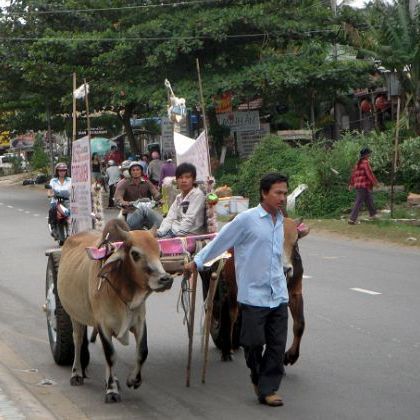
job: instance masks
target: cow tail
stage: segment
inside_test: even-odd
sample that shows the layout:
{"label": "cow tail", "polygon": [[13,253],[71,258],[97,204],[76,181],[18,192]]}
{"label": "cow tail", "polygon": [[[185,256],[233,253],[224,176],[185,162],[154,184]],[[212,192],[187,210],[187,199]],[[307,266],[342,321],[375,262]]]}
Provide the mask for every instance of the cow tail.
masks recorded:
{"label": "cow tail", "polygon": [[81,349],[81,353],[80,357],[83,376],[85,378],[87,377],[86,373],[87,367],[89,364],[90,359],[90,355],[88,347],[89,342],[88,339],[87,331],[87,327],[85,327],[84,331],[82,344]]}

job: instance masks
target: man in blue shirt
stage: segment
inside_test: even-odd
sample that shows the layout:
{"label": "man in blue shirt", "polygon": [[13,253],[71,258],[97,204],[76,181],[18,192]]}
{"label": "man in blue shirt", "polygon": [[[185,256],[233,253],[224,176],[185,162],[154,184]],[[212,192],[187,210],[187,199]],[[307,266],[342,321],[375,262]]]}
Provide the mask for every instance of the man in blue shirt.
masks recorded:
{"label": "man in blue shirt", "polygon": [[244,348],[246,362],[251,371],[251,380],[260,402],[271,406],[283,406],[283,399],[277,393],[284,371],[283,360],[287,338],[288,296],[287,284],[282,265],[283,242],[284,238],[282,209],[286,202],[288,189],[288,178],[278,173],[269,173],[260,180],[260,204],[256,207],[239,214],[233,221],[223,227],[215,239],[211,242],[196,255],[193,262],[186,264],[185,271],[202,270],[205,262],[211,260],[230,248],[234,247],[236,276],[238,287],[238,299],[242,314],[241,343]]}

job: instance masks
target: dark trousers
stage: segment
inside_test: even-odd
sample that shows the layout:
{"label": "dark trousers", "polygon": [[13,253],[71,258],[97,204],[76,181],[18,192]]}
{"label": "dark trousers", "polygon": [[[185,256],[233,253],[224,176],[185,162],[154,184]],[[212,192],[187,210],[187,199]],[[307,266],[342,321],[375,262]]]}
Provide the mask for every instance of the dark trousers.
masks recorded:
{"label": "dark trousers", "polygon": [[251,371],[251,382],[258,387],[259,398],[262,399],[266,396],[272,394],[278,390],[284,371],[284,367],[283,363],[287,337],[288,321],[288,305],[284,303],[275,308],[258,307],[241,304],[242,324],[240,341],[244,348],[245,359],[247,365]]}
{"label": "dark trousers", "polygon": [[366,205],[370,216],[374,216],[376,214],[376,210],[374,206],[372,195],[371,191],[365,188],[357,188],[356,191],[356,196],[353,208],[350,216],[350,220],[355,221],[357,220],[360,210],[364,202]]}

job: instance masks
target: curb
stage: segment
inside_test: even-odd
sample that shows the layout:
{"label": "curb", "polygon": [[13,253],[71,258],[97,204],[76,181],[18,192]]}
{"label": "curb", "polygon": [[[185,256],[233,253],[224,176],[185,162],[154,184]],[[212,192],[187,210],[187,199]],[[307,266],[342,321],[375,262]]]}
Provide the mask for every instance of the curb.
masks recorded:
{"label": "curb", "polygon": [[36,419],[48,420],[57,418],[48,410],[32,395],[20,381],[16,379],[4,365],[0,363],[0,418],[5,420]]}

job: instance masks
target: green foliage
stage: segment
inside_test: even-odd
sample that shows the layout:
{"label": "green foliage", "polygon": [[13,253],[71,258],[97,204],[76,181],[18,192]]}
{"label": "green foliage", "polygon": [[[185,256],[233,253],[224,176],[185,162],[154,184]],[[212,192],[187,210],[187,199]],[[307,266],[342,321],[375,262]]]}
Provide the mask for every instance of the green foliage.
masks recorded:
{"label": "green foliage", "polygon": [[40,170],[45,173],[48,173],[49,158],[44,149],[44,144],[42,135],[37,134],[35,138],[33,154],[30,162],[32,169],[36,170]]}
{"label": "green foliage", "polygon": [[[213,2],[178,2],[174,4],[150,2],[129,8],[120,0],[94,0],[84,3],[71,0],[14,0],[8,9],[9,15],[0,16],[0,108],[13,111],[10,125],[18,124],[20,129],[41,127],[48,99],[52,115],[61,115],[71,112],[71,72],[77,72],[79,79],[84,76],[91,85],[90,107],[95,110],[108,109],[118,114],[125,121],[134,114],[143,117],[162,114],[166,106],[167,97],[163,84],[164,77],[172,82],[175,93],[186,98],[189,107],[199,103],[195,58],[200,60],[206,105],[211,104],[213,95],[228,90],[234,91],[238,102],[258,96],[263,97],[266,108],[275,109],[277,104],[285,104],[297,117],[294,122],[309,120],[311,100],[330,102],[337,90],[345,92],[351,87],[364,85],[364,80],[371,65],[367,62],[343,58],[338,61],[331,60],[332,45],[336,40],[340,22],[333,20],[328,2],[316,0],[295,1],[285,0],[248,0]],[[61,8],[69,13],[38,13]],[[106,10],[85,13],[82,9],[102,9]],[[224,132],[216,138],[221,143]]]}
{"label": "green foliage", "polygon": [[[393,141],[393,131],[380,133],[373,132],[368,134],[348,133],[340,140],[332,144],[321,142],[293,148],[276,136],[268,136],[263,140],[249,159],[241,163],[239,173],[234,165],[216,178],[219,185],[226,183],[232,187],[234,194],[248,196],[252,205],[259,203],[259,180],[266,173],[276,171],[289,176],[289,192],[304,182],[309,187],[297,200],[296,213],[306,217],[335,217],[350,212],[354,199],[355,192],[349,192],[347,188],[352,168],[358,160],[360,148],[368,145],[372,151],[371,162],[373,170],[379,181],[389,185],[394,146]],[[406,192],[396,194],[396,202],[405,202],[408,189],[420,184],[420,173],[419,169],[420,155],[420,138],[404,139],[400,149],[400,164],[395,183],[404,185]],[[375,202],[378,208],[385,208],[389,203],[389,194],[384,192],[374,192]]]}

